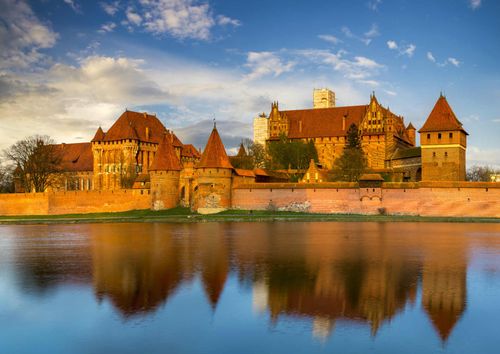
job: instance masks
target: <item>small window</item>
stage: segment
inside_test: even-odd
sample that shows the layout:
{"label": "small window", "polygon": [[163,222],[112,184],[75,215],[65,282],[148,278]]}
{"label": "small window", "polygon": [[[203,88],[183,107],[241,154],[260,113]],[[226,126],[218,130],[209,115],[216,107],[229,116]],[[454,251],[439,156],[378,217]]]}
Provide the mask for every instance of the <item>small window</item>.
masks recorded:
{"label": "small window", "polygon": [[433,157],[436,157],[436,152],[433,152]]}
{"label": "small window", "polygon": [[446,157],[448,157],[448,152],[445,152],[444,155]]}
{"label": "small window", "polygon": [[441,139],[442,135],[441,137],[441,133],[438,133],[438,139]]}
{"label": "small window", "polygon": [[432,134],[427,134],[427,139],[430,139],[431,135]]}
{"label": "small window", "polygon": [[453,138],[453,133],[449,133],[449,137],[450,139]]}

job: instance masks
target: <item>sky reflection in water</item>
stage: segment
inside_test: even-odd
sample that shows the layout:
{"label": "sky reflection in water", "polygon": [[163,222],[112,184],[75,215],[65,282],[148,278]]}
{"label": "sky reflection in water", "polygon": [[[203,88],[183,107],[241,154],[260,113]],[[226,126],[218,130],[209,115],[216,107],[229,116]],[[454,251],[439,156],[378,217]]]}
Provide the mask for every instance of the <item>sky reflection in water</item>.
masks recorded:
{"label": "sky reflection in water", "polygon": [[500,224],[358,223],[276,223],[135,224],[103,224],[0,227],[0,353],[90,353],[109,352],[132,353],[280,353],[351,352],[398,353],[405,352],[496,353],[498,349],[497,327],[500,317]]}

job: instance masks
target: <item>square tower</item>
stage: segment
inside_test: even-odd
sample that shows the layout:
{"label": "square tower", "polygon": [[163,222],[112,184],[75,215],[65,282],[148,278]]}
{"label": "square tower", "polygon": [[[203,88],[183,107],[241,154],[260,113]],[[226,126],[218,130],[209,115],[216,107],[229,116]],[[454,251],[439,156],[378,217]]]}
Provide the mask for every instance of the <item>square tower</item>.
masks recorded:
{"label": "square tower", "polygon": [[463,129],[462,124],[456,117],[445,97],[441,94],[432,111],[423,126],[419,131],[422,150],[422,181],[464,181],[466,174],[466,143],[468,133]]}
{"label": "square tower", "polygon": [[330,108],[335,107],[335,93],[327,88],[322,88],[324,89],[314,89],[313,92],[313,108]]}

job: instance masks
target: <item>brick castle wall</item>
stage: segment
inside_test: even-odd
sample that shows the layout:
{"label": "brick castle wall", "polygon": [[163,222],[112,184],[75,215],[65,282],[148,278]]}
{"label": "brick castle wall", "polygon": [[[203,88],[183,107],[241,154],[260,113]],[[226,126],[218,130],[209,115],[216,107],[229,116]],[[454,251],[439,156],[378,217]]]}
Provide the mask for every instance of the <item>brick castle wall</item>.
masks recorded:
{"label": "brick castle wall", "polygon": [[244,209],[263,210],[273,208],[284,210],[301,210],[316,213],[336,213],[377,214],[383,211],[388,214],[401,215],[472,217],[500,217],[500,183],[434,182],[426,183],[387,183],[381,188],[356,188],[345,183],[330,183],[302,185],[294,184],[255,184],[236,187],[233,192],[233,208]]}
{"label": "brick castle wall", "polygon": [[151,208],[151,196],[148,190],[117,190],[113,191],[79,191],[57,192],[18,194],[0,194],[0,215],[53,215],[83,213],[118,212],[139,209],[147,209]]}
{"label": "brick castle wall", "polygon": [[[240,185],[232,190],[232,207],[236,209],[258,210],[273,209],[304,211],[316,213],[336,213],[377,214],[384,210],[387,214],[401,215],[472,217],[500,217],[500,183],[442,182],[421,182],[419,183],[384,183],[382,188],[358,188],[356,183],[330,183],[312,184],[264,183]],[[151,195],[148,190],[117,190],[113,191],[83,191],[18,194],[0,194],[0,215],[35,215],[83,213],[112,212],[151,208]]]}

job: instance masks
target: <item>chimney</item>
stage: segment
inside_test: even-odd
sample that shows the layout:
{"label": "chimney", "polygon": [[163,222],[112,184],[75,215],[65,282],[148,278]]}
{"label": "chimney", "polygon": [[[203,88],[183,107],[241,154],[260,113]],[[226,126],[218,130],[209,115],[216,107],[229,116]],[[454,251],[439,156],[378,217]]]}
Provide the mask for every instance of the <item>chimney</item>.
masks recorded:
{"label": "chimney", "polygon": [[342,118],[342,130],[345,131],[346,121],[346,116],[345,114]]}
{"label": "chimney", "polygon": [[146,127],[145,130],[146,140],[149,140],[149,127]]}
{"label": "chimney", "polygon": [[299,132],[302,132],[302,121],[299,121]]}

